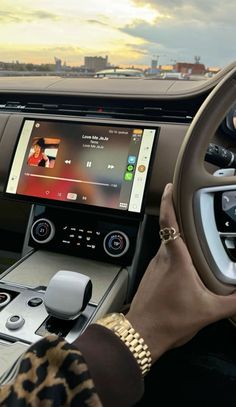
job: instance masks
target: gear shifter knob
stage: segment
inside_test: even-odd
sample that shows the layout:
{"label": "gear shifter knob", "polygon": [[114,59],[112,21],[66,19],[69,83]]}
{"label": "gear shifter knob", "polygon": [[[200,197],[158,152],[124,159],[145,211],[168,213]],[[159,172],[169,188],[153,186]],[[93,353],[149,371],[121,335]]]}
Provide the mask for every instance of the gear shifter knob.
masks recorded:
{"label": "gear shifter knob", "polygon": [[47,311],[51,316],[65,320],[75,319],[86,307],[92,295],[92,282],[88,276],[75,272],[64,270],[60,270],[51,279],[46,290],[44,304]]}

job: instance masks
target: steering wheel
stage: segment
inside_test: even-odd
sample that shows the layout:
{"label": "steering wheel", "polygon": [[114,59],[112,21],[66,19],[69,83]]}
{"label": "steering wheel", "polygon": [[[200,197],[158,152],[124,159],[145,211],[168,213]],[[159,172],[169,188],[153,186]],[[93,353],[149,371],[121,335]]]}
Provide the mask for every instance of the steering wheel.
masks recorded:
{"label": "steering wheel", "polygon": [[[222,241],[222,234],[218,231],[215,216],[214,201],[216,193],[230,191],[235,191],[236,197],[236,176],[216,176],[208,172],[204,164],[204,159],[208,145],[225,116],[236,101],[236,68],[233,68],[214,89],[207,98],[196,115],[184,139],[176,164],[174,176],[174,203],[181,233],[186,243],[196,268],[205,285],[212,291],[219,294],[227,295],[236,289],[236,263],[231,260]],[[236,237],[236,210],[235,212],[235,233],[228,234],[228,238]]]}

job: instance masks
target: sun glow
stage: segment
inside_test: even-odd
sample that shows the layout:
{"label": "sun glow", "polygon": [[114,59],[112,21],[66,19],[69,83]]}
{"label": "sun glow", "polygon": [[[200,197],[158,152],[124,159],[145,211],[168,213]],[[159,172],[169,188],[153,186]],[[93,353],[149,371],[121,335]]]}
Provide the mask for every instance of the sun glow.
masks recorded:
{"label": "sun glow", "polygon": [[108,0],[88,0],[82,4],[76,0],[62,0],[33,2],[28,0],[20,0],[16,3],[12,0],[1,0],[0,27],[0,61],[13,61],[18,60],[26,62],[42,63],[53,62],[55,54],[72,65],[81,64],[85,55],[109,55],[110,62],[119,63],[122,56],[122,63],[132,63],[133,60],[138,61],[142,56],[137,47],[143,45],[145,41],[123,32],[121,28],[138,20],[151,24],[159,17],[159,13],[147,5],[137,6],[130,0],[121,0],[115,3]]}

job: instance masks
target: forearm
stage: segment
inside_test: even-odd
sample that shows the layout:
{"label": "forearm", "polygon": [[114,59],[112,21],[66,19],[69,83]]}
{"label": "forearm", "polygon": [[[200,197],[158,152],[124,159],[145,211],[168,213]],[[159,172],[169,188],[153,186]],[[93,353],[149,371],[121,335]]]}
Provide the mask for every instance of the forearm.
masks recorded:
{"label": "forearm", "polygon": [[[92,407],[121,407],[131,407],[141,398],[144,388],[141,371],[134,357],[127,347],[112,331],[94,323],[71,345],[56,336],[50,336],[43,339],[31,346],[24,356],[20,365],[19,371],[15,379],[11,384],[0,387],[0,405],[19,407],[22,402],[36,406],[38,398],[42,403],[48,400],[57,400],[58,406],[65,406],[65,399],[68,405],[73,402],[86,403]],[[22,393],[23,386],[25,391]]]}
{"label": "forearm", "polygon": [[140,369],[134,357],[125,344],[112,332],[108,329],[93,323],[73,344],[78,347],[82,353],[87,363],[97,391],[104,407],[131,407],[141,398],[144,391],[144,385]]}

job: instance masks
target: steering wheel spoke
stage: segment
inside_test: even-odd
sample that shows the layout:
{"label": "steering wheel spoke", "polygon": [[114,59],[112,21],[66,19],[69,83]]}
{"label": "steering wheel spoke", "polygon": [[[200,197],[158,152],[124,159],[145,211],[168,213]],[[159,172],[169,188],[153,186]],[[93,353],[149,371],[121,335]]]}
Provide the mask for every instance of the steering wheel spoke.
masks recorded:
{"label": "steering wheel spoke", "polygon": [[[236,176],[216,176],[208,172],[205,166],[204,159],[207,148],[228,111],[236,103],[236,68],[234,68],[215,88],[207,98],[197,113],[185,137],[177,160],[174,177],[174,202],[181,233],[187,245],[196,268],[201,278],[207,287],[214,292],[227,295],[236,289],[236,265],[232,255],[235,236],[223,235],[228,231],[220,230],[215,213],[215,197],[228,191],[236,191]],[[236,232],[236,223],[231,219],[234,229],[231,233]]]}
{"label": "steering wheel spoke", "polygon": [[194,209],[193,214],[196,226],[196,231],[198,235],[202,251],[209,266],[216,278],[223,283],[230,284],[236,284],[236,196],[236,185],[229,186],[223,186],[203,188],[197,191],[194,196]]}

